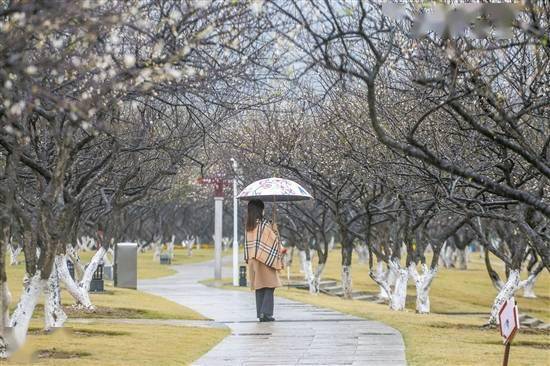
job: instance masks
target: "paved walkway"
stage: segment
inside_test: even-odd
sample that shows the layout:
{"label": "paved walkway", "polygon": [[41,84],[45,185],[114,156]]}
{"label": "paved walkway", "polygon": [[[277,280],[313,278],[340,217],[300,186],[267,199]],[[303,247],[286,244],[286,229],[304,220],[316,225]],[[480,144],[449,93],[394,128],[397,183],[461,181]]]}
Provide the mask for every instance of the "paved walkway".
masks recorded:
{"label": "paved walkway", "polygon": [[[275,312],[276,322],[268,323],[259,323],[256,318],[253,292],[224,290],[202,285],[198,281],[213,277],[212,261],[193,265],[174,266],[178,274],[160,279],[139,281],[138,288],[143,291],[162,296],[190,308],[219,323],[224,323],[230,328],[232,333],[195,363],[195,365],[366,365],[405,365],[404,343],[399,332],[392,328],[379,322],[362,319],[331,310],[277,297],[275,303]],[[223,268],[223,277],[231,277],[230,268]]]}

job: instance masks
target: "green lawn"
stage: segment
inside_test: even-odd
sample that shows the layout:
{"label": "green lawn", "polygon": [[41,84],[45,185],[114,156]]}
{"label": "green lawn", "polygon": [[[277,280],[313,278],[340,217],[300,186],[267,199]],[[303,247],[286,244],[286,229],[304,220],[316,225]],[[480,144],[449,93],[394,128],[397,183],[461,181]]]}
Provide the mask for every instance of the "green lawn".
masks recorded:
{"label": "green lawn", "polygon": [[[415,290],[413,284],[409,281],[407,308],[404,312],[391,311],[387,306],[364,301],[348,300],[321,294],[316,296],[302,290],[283,288],[277,289],[276,295],[333,309],[365,318],[381,321],[398,329],[403,335],[406,346],[406,356],[410,365],[501,365],[504,349],[501,338],[497,329],[486,329],[482,327],[489,317],[467,313],[489,313],[496,291],[492,286],[483,264],[478,254],[471,254],[470,270],[441,269],[434,280],[431,292],[432,314],[420,315],[415,313]],[[510,365],[550,365],[550,333],[522,328],[514,341],[510,356]],[[535,299],[528,299],[521,297],[521,293],[516,296],[520,311],[548,321],[550,309],[550,277],[546,271],[540,277],[535,288],[539,298]],[[378,288],[368,276],[368,266],[353,260],[353,289],[378,293]],[[339,250],[334,250],[330,254],[324,278],[340,279],[340,267],[341,259]],[[299,275],[298,265],[299,261],[296,256],[292,269],[292,275]],[[503,271],[494,259],[494,266]],[[464,313],[467,315],[450,315],[453,313]],[[236,289],[231,286],[226,286],[227,289]],[[247,287],[239,290],[248,291]]]}

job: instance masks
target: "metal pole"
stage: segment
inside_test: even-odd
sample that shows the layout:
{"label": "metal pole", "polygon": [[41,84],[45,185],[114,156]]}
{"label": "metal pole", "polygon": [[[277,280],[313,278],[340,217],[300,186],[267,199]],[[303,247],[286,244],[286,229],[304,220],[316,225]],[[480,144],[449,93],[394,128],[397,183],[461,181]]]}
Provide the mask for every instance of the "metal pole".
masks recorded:
{"label": "metal pole", "polygon": [[223,203],[224,197],[214,197],[215,203],[215,231],[214,235],[215,247],[215,261],[214,276],[215,280],[221,280],[222,276],[222,221]]}
{"label": "metal pole", "polygon": [[508,366],[509,354],[510,350],[511,342],[508,342],[505,347],[505,353],[504,355],[503,366]]}
{"label": "metal pole", "polygon": [[239,264],[239,260],[238,255],[239,257],[238,236],[238,211],[237,188],[237,180],[235,177],[233,180],[233,286],[239,286],[239,267],[238,269]]}

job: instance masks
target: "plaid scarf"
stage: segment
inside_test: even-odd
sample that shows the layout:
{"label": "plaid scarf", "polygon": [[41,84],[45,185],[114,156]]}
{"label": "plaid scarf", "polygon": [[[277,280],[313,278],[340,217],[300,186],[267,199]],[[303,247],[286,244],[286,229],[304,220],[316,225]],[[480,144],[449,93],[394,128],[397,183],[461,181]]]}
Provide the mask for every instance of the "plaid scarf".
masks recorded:
{"label": "plaid scarf", "polygon": [[246,232],[246,243],[244,253],[244,258],[247,263],[249,258],[254,258],[259,261],[270,267],[278,270],[283,268],[282,257],[280,252],[281,248],[280,242],[277,234],[273,230],[270,224],[266,219],[261,219],[254,230]]}

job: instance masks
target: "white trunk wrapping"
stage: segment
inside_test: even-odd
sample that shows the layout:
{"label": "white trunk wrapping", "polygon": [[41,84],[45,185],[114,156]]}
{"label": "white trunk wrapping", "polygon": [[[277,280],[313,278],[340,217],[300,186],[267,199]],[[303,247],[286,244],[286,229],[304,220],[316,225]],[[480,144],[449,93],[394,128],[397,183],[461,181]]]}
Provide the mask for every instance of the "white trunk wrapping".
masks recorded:
{"label": "white trunk wrapping", "polygon": [[66,289],[75,300],[78,306],[80,306],[86,309],[93,310],[94,308],[91,302],[88,292],[83,290],[71,277],[67,267],[67,261],[65,255],[57,255],[55,261],[58,274],[60,281],[64,284]]}
{"label": "white trunk wrapping", "polygon": [[380,290],[378,296],[381,299],[385,300],[389,300],[391,291],[390,290],[391,285],[388,281],[391,271],[387,270],[384,270],[384,262],[381,261],[377,263],[377,269],[375,277],[376,277],[377,281],[376,281],[379,285]]}
{"label": "white trunk wrapping", "polygon": [[78,285],[87,292],[89,291],[90,285],[93,275],[104,256],[107,250],[103,247],[100,247],[97,251],[92,258],[85,271],[82,279]]}
{"label": "white trunk wrapping", "polygon": [[351,299],[352,297],[352,279],[351,266],[343,265],[342,268],[341,278],[342,280],[342,286],[344,294],[343,297],[347,299]]}
{"label": "white trunk wrapping", "polygon": [[334,249],[335,241],[335,240],[334,236],[332,236],[330,241],[328,245],[328,250],[331,251]]}
{"label": "white trunk wrapping", "polygon": [[6,328],[9,324],[9,305],[11,302],[11,294],[9,290],[7,282],[3,282],[0,284],[1,288],[1,299],[0,318],[1,316],[0,323],[0,359],[6,358],[8,357],[7,348],[9,341],[8,331]]}
{"label": "white trunk wrapping", "polygon": [[23,247],[19,246],[15,249],[13,249],[12,245],[8,243],[7,246],[9,250],[10,256],[10,265],[15,266],[19,264],[18,257],[22,250],[22,248]]}
{"label": "white trunk wrapping", "polygon": [[160,255],[162,247],[161,241],[160,240],[153,243],[152,242],[153,250],[153,261],[155,262],[159,262],[160,264]]}
{"label": "white trunk wrapping", "polygon": [[305,261],[306,263],[306,255],[305,251],[301,250],[299,250],[300,268],[300,273],[303,273],[306,280],[307,280],[306,274],[307,276],[306,266]]}
{"label": "white trunk wrapping", "polygon": [[167,250],[169,255],[170,255],[170,259],[174,259],[174,249],[175,237],[173,234],[170,242],[169,242]]}
{"label": "white trunk wrapping", "polygon": [[305,280],[310,288],[310,292],[313,279],[313,271],[312,264],[311,260],[307,260],[307,258],[304,262],[304,274]]}
{"label": "white trunk wrapping", "polygon": [[537,297],[534,291],[534,287],[537,277],[537,275],[531,274],[529,274],[528,278],[520,284],[520,287],[523,287],[523,297],[528,298],[537,298]]}
{"label": "white trunk wrapping", "polygon": [[59,280],[58,273],[55,268],[54,268],[45,288],[45,301],[44,306],[45,328],[47,330],[54,328],[58,328],[62,327],[68,317],[63,310],[61,304]]}
{"label": "white trunk wrapping", "polygon": [[397,275],[397,276],[393,292],[391,296],[390,303],[390,308],[393,310],[400,311],[404,310],[406,301],[407,289],[408,275],[408,271],[400,267],[399,263],[396,261],[390,261],[390,267]]}
{"label": "white trunk wrapping", "polygon": [[466,248],[462,250],[458,249],[456,251],[457,264],[457,268],[461,270],[467,270],[467,266],[469,254],[469,250],[467,246]]}
{"label": "white trunk wrapping", "polygon": [[380,288],[380,292],[378,297],[385,300],[389,300],[391,296],[390,297],[391,292],[391,288],[387,281],[387,272],[390,271],[383,272],[383,262],[379,262],[377,266],[376,272],[370,271],[369,274],[372,279],[377,283]]}
{"label": "white trunk wrapping", "polygon": [[24,283],[24,288],[19,302],[10,320],[11,334],[11,338],[8,352],[12,353],[24,344],[30,321],[37,303],[48,281],[41,279],[41,272],[39,271],[31,278],[25,278]]}
{"label": "white trunk wrapping", "polygon": [[326,263],[322,263],[320,264],[319,264],[315,272],[312,276],[312,279],[309,286],[309,290],[311,294],[319,294],[320,289],[320,285],[322,274],[324,271]]}
{"label": "white trunk wrapping", "polygon": [[368,262],[368,249],[366,245],[357,245],[355,248],[358,255],[358,260],[360,264],[364,264]]}
{"label": "white trunk wrapping", "polygon": [[414,263],[411,263],[409,267],[409,273],[415,283],[416,293],[417,293],[416,300],[416,312],[422,314],[430,314],[430,306],[429,293],[433,279],[437,271],[437,267],[433,269],[428,269],[427,265],[423,264],[422,267],[422,275],[419,274]]}
{"label": "white trunk wrapping", "polygon": [[9,306],[12,300],[12,296],[10,291],[9,290],[8,283],[4,281],[1,285],[2,287],[2,309],[0,309],[1,313],[0,316],[2,316],[2,325],[4,326],[8,326],[10,320],[9,319]]}
{"label": "white trunk wrapping", "polygon": [[73,264],[75,280],[78,281],[83,277],[85,269],[80,260],[80,257],[76,249],[70,245],[68,245],[67,248],[67,255]]}
{"label": "white trunk wrapping", "polygon": [[510,271],[508,279],[497,295],[495,299],[491,310],[491,314],[489,320],[489,324],[498,324],[498,313],[502,305],[505,302],[513,296],[518,289],[520,285],[520,277],[519,270],[514,270]]}
{"label": "white trunk wrapping", "polygon": [[65,284],[67,290],[74,298],[77,306],[80,306],[88,310],[94,310],[95,308],[91,302],[88,291],[89,291],[90,285],[93,275],[106,252],[105,247],[100,247],[98,251],[95,253],[85,271],[82,280],[77,284],[71,277],[68,270],[66,262],[66,257],[63,255],[58,255],[55,260],[56,266],[60,280]]}

